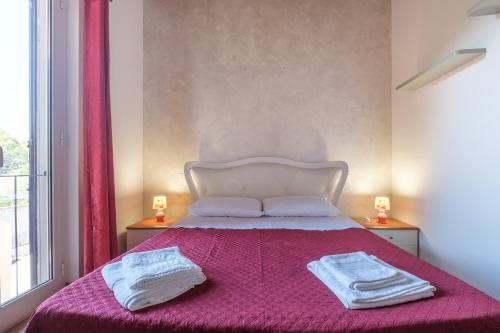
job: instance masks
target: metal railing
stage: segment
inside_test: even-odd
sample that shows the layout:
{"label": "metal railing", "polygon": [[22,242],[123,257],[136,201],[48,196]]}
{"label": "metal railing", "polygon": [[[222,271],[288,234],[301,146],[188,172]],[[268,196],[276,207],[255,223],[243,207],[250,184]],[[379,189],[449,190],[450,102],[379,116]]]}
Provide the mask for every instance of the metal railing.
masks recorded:
{"label": "metal railing", "polygon": [[[0,222],[10,224],[12,232],[11,240],[12,244],[10,251],[10,261],[11,265],[15,264],[15,296],[20,294],[19,285],[20,278],[19,273],[19,260],[24,256],[36,254],[35,244],[31,244],[33,237],[37,237],[31,233],[36,232],[36,216],[34,216],[34,206],[30,204],[33,193],[30,193],[30,188],[36,181],[37,177],[46,176],[47,173],[31,175],[26,174],[6,175],[0,175]],[[31,267],[32,272],[37,267]]]}
{"label": "metal railing", "polygon": [[[20,243],[20,217],[19,210],[22,205],[24,208],[29,205],[29,179],[30,175],[24,175],[0,175],[0,211],[1,209],[0,219],[13,224],[13,245],[11,251],[11,262],[16,264],[15,267],[16,271],[15,288],[15,294],[19,295],[19,269],[17,263],[19,261]],[[29,248],[29,211],[27,218],[23,218],[23,227],[28,234],[25,240],[23,240]],[[12,183],[1,184],[8,179],[13,179]],[[19,190],[24,187],[25,189]]]}

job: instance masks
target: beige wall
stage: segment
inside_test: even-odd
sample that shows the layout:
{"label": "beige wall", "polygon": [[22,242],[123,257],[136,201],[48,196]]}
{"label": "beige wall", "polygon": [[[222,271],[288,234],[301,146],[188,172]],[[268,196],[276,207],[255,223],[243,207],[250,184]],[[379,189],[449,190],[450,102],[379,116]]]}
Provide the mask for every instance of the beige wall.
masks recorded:
{"label": "beige wall", "polygon": [[477,1],[471,0],[395,0],[393,4],[392,22],[393,26],[393,87],[402,82],[438,58],[454,49],[484,47],[488,48],[486,57],[429,86],[410,92],[393,92],[393,152],[393,215],[421,227],[421,254],[423,259],[442,268],[500,299],[500,216],[498,212],[498,190],[500,186],[500,92],[500,27],[498,17],[490,16],[467,18],[464,12]]}
{"label": "beige wall", "polygon": [[126,226],[143,218],[142,204],[143,200],[143,181],[142,177],[143,169],[143,116],[142,77],[143,53],[142,49],[143,39],[143,11],[142,1],[136,0],[119,0],[110,3],[110,47],[111,107],[112,113],[116,200],[117,216],[117,224],[120,248],[122,252],[126,247]]}
{"label": "beige wall", "polygon": [[186,192],[187,188],[181,174],[184,161],[191,160],[225,161],[254,156],[281,156],[304,161],[345,160],[350,164],[350,178],[340,207],[348,214],[372,214],[373,195],[390,193],[391,143],[391,102],[390,98],[391,40],[390,0],[258,0],[254,1],[240,0],[149,0],[144,2],[144,213],[151,216],[151,196],[158,193]]}
{"label": "beige wall", "polygon": [[[83,42],[83,0],[78,0],[66,4],[66,12],[60,13],[65,16],[64,23],[57,30],[62,31],[66,42],[57,46],[64,49],[59,51],[66,56],[65,72],[65,79],[61,80],[61,89],[67,89],[60,95],[65,95],[66,100],[60,101],[66,104],[61,107],[65,116],[65,155],[64,159],[65,177],[65,194],[67,206],[63,218],[64,224],[59,231],[60,251],[65,273],[64,281],[73,281],[79,278],[83,270],[83,262],[82,257],[83,245],[81,241],[82,228],[81,219],[81,207],[82,148],[82,90],[83,82],[82,78]],[[64,99],[60,96],[58,100]],[[56,240],[58,235],[54,234]]]}

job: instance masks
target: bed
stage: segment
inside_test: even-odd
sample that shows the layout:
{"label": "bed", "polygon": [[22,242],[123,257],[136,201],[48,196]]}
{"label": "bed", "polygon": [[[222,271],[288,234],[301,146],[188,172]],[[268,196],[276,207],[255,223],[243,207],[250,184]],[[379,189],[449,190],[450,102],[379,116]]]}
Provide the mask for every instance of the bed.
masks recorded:
{"label": "bed", "polygon": [[[409,254],[366,230],[347,217],[340,216],[326,220],[311,218],[280,219],[260,218],[251,219],[211,218],[186,218],[177,225],[139,245],[130,251],[143,251],[178,245],[184,254],[201,267],[207,277],[207,281],[172,301],[134,312],[125,311],[115,300],[112,293],[105,285],[99,269],[74,282],[41,304],[33,313],[27,328],[27,333],[65,332],[352,332],[500,332],[500,303],[471,286]],[[337,203],[347,175],[346,163],[302,163],[273,158],[256,158],[227,163],[187,163],[185,172],[193,197],[216,195],[245,195],[259,198],[285,194],[301,194],[328,195],[332,202]],[[331,292],[306,269],[306,264],[326,254],[351,252],[361,250],[377,256],[391,264],[430,281],[438,290],[434,298],[387,307],[365,310],[347,310]]]}

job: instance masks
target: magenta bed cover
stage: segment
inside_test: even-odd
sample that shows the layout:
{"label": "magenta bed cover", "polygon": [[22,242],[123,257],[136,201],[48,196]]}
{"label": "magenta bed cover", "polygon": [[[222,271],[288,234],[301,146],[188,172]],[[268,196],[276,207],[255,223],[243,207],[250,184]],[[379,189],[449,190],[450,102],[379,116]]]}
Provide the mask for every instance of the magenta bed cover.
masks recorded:
{"label": "magenta bed cover", "polygon": [[[202,268],[207,277],[207,281],[174,300],[132,313],[121,308],[104,282],[98,269],[61,290],[43,303],[33,313],[27,329],[28,333],[69,332],[73,333],[100,332],[331,332],[500,332],[500,303],[467,284],[411,255],[364,229],[347,229],[338,231],[266,230],[188,229],[169,229],[136,247],[131,251],[143,251],[178,245],[184,253]],[[330,290],[306,269],[307,263],[324,255],[349,252],[361,250],[379,257],[393,265],[429,280],[439,290],[434,298],[382,308],[366,310],[347,310]]]}

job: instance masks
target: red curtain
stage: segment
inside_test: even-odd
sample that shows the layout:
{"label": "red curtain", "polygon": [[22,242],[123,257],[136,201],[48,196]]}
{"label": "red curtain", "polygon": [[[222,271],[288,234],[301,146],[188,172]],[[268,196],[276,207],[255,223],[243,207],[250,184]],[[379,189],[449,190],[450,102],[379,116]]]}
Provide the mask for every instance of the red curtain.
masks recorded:
{"label": "red curtain", "polygon": [[83,236],[84,273],[86,274],[118,255],[113,160],[110,100],[109,69],[109,51],[108,0],[85,0],[84,29],[84,59],[83,78],[84,82],[83,137],[84,142],[83,147],[84,172],[83,177]]}

